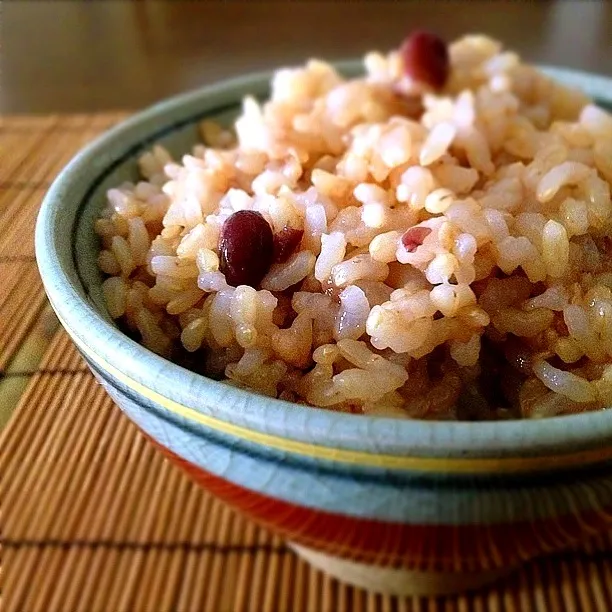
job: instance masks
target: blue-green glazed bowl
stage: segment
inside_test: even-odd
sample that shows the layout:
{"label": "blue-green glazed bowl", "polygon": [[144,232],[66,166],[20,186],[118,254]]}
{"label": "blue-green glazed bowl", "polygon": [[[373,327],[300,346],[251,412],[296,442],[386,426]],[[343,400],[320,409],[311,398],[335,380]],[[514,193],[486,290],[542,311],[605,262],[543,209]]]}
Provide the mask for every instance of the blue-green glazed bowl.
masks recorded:
{"label": "blue-green glazed bowl", "polygon": [[[612,412],[606,411],[538,420],[495,422],[427,422],[349,415],[291,404],[239,389],[186,370],[150,352],[120,331],[105,312],[96,260],[99,245],[92,227],[109,187],[137,178],[137,156],[158,141],[175,154],[187,151],[198,140],[197,123],[206,117],[228,123],[237,113],[244,94],[267,95],[270,74],[257,74],[194,91],[155,105],[115,127],[77,155],[54,182],[43,203],[36,229],[36,253],[44,287],[59,318],[99,381],[125,413],[157,446],[207,489],[253,519],[285,537],[310,562],[343,579],[375,590],[399,593],[447,592],[475,587],[540,554],[561,549],[612,526]],[[565,70],[549,69],[556,78],[580,87],[606,107],[612,102],[612,79]],[[341,68],[352,73],[359,70],[355,62]]]}

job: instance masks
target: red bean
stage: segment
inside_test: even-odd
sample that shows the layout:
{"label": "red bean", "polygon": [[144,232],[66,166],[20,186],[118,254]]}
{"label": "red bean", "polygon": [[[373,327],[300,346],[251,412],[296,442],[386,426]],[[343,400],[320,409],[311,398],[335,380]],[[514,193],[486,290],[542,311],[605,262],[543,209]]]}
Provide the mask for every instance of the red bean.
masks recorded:
{"label": "red bean", "polygon": [[225,222],[222,229],[219,243],[220,261],[220,269],[225,275],[227,283],[233,286],[248,285],[256,289],[268,271],[273,260],[274,248],[273,232],[269,224],[259,212],[244,210],[232,214]]}
{"label": "red bean", "polygon": [[285,226],[282,231],[274,235],[274,262],[279,263],[284,263],[294,252],[300,243],[305,231]]}
{"label": "red bean", "polygon": [[404,41],[400,49],[405,73],[415,81],[425,83],[436,89],[442,89],[448,78],[450,66],[447,44],[439,37],[427,31],[415,31]]}
{"label": "red bean", "polygon": [[413,252],[422,244],[425,239],[432,231],[430,228],[420,226],[416,226],[409,229],[402,235],[401,240],[403,245],[409,253]]}

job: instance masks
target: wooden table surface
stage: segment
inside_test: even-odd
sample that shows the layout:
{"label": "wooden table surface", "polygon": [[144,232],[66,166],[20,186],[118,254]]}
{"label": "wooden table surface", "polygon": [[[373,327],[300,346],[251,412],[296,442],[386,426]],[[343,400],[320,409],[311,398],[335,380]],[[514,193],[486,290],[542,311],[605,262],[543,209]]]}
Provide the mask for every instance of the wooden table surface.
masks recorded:
{"label": "wooden table surface", "polygon": [[255,69],[300,62],[311,56],[335,59],[359,55],[368,49],[392,49],[412,27],[425,27],[451,39],[465,32],[485,32],[497,37],[532,61],[562,65],[612,75],[612,2],[603,0],[509,1],[452,1],[408,2],[338,0],[327,2],[277,0],[272,2],[204,0],[200,2],[164,1],[28,1],[4,1],[0,21],[2,51],[0,59],[0,113],[84,112],[105,109],[135,109],[182,90]]}

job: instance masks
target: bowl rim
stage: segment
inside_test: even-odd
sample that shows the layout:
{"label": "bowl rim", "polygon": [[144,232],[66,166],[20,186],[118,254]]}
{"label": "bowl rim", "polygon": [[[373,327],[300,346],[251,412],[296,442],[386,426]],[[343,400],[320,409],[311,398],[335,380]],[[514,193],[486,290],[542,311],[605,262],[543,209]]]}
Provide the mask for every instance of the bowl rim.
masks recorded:
{"label": "bowl rim", "polygon": [[[66,260],[66,237],[70,236],[68,248],[73,249],[73,235],[62,229],[64,206],[91,185],[99,169],[117,161],[117,150],[149,146],[155,139],[154,126],[176,124],[188,108],[207,108],[221,100],[237,102],[248,93],[267,91],[273,69],[226,80],[165,99],[131,116],[97,138],[77,153],[54,181],[44,199],[37,219],[35,237],[36,258],[47,295],[60,320],[81,351],[104,372],[178,418],[183,419],[196,429],[209,429],[256,444],[316,459],[339,461],[362,467],[379,467],[468,472],[494,469],[502,471],[528,470],[533,468],[612,458],[612,412],[607,410],[535,420],[472,422],[408,420],[338,413],[271,398],[215,381],[185,369],[155,354],[129,338],[103,317],[87,299],[75,278],[76,266]],[[579,87],[608,106],[612,103],[612,78],[579,71],[546,66],[541,68],[549,75],[569,85]],[[350,60],[333,64],[342,72],[353,74],[359,71],[361,62]]]}

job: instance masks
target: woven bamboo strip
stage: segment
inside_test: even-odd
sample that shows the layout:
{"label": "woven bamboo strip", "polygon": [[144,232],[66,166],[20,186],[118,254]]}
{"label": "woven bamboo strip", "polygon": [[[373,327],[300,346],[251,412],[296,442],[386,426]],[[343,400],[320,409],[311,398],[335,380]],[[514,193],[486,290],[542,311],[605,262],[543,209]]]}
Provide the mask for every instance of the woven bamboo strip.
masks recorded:
{"label": "woven bamboo strip", "polygon": [[[17,411],[17,415],[11,421],[3,434],[6,440],[6,453],[0,456],[0,474],[4,472],[7,476],[7,482],[17,480],[15,474],[10,474],[10,469],[16,470],[20,469],[21,464],[24,459],[28,462],[28,453],[32,453],[32,447],[36,448],[51,431],[47,428],[53,425],[53,421],[59,420],[55,410],[40,410],[41,400],[48,394],[49,386],[57,385],[57,380],[45,375],[36,375],[30,386],[22,398],[20,406]],[[44,423],[44,419],[50,419],[48,424]],[[65,378],[65,385],[70,381]]]}
{"label": "woven bamboo strip", "polygon": [[593,583],[593,594],[599,610],[603,611],[612,609],[612,599],[610,595],[610,582],[605,580],[603,570],[603,564],[610,565],[609,561],[604,561],[600,560],[590,562],[588,566],[592,568]]}
{"label": "woven bamboo strip", "polygon": [[[11,533],[10,523],[13,516],[15,521],[24,521],[23,514],[29,510],[28,505],[37,504],[37,499],[31,495],[35,492],[34,485],[43,476],[35,470],[39,466],[44,467],[44,455],[52,444],[58,444],[66,434],[65,425],[61,419],[69,415],[69,406],[66,410],[55,413],[53,419],[48,419],[49,412],[41,410],[45,422],[43,427],[36,428],[23,446],[23,453],[19,455],[13,455],[6,469],[6,484],[3,493],[3,501],[6,505],[7,510],[4,518],[4,534],[8,539]],[[53,387],[56,393],[62,393],[69,383],[68,379],[51,380],[49,376],[41,382],[47,387]],[[29,496],[23,496],[24,486],[28,487]],[[16,418],[20,416],[18,406]],[[79,410],[72,408],[75,413]]]}
{"label": "woven bamboo strip", "polygon": [[91,551],[88,549],[81,550],[77,547],[71,547],[66,550],[61,569],[57,574],[55,583],[47,601],[47,610],[50,612],[59,611],[63,609],[69,610],[73,610],[77,609],[77,602],[79,595],[78,591],[86,573],[89,569],[87,564],[78,562],[81,558],[85,561],[89,558]]}
{"label": "woven bamboo strip", "polygon": [[[207,590],[205,603],[204,607],[208,610],[212,610],[215,604],[222,595],[222,582],[225,560],[222,555],[215,555],[212,560],[209,577],[207,580]],[[227,534],[228,524],[231,517],[228,512],[223,511],[219,513],[220,515],[220,521],[218,525],[218,531],[221,540],[227,538]]]}
{"label": "woven bamboo strip", "polygon": [[196,611],[205,610],[205,601],[207,592],[210,569],[213,557],[209,555],[196,554],[195,559],[195,566],[193,580],[190,584],[189,605],[184,609]]}
{"label": "woven bamboo strip", "polygon": [[197,563],[201,555],[194,550],[186,549],[185,562],[183,568],[182,583],[177,595],[175,609],[180,610],[190,610],[194,608],[189,607],[189,599],[194,596],[197,588],[201,581],[196,573]]}
{"label": "woven bamboo strip", "polygon": [[[202,610],[205,591],[205,582],[208,566],[212,555],[203,555],[193,549],[188,552],[188,557],[185,566],[184,586],[179,596],[177,606],[178,610]],[[193,537],[196,542],[202,542],[205,538],[205,532],[209,523],[214,520],[218,513],[211,513],[213,503],[211,497],[206,497],[203,501],[201,513],[196,514],[193,526]]]}
{"label": "woven bamboo strip", "polygon": [[23,250],[20,245],[13,244],[8,238],[14,231],[14,227],[21,227],[26,232],[22,236],[32,237],[33,224],[46,191],[46,185],[41,186],[36,183],[10,183],[5,183],[5,187],[0,187],[0,225],[3,229],[2,251],[3,255],[9,257],[22,256]]}
{"label": "woven bamboo strip", "polygon": [[365,609],[369,612],[374,612],[377,608],[377,601],[378,597],[376,593],[368,592],[365,596]]}
{"label": "woven bamboo strip", "polygon": [[[74,400],[80,404],[86,426],[87,436],[76,425],[74,429],[76,441],[70,444],[70,450],[59,458],[55,470],[62,475],[55,483],[46,499],[46,517],[38,521],[37,528],[40,538],[45,537],[55,540],[69,539],[76,532],[76,525],[80,518],[79,513],[83,506],[93,483],[95,473],[92,468],[96,465],[94,459],[98,451],[99,433],[107,427],[112,413],[101,409],[101,397],[92,393],[95,387],[88,383],[81,394],[82,400]],[[73,385],[91,382],[88,374],[74,376]],[[66,499],[71,499],[70,505],[65,504]]]}
{"label": "woven bamboo strip", "polygon": [[47,352],[41,361],[38,368],[55,373],[60,373],[65,370],[70,371],[89,371],[80,354],[70,338],[62,327],[54,337]]}
{"label": "woven bamboo strip", "polygon": [[92,601],[101,579],[104,568],[109,562],[116,551],[112,549],[106,549],[98,547],[87,547],[70,546],[68,556],[69,563],[64,569],[61,587],[55,590],[51,602],[56,609],[61,609],[62,605],[65,609],[76,610],[92,610]]}
{"label": "woven bamboo strip", "polygon": [[[355,592],[354,590],[353,594],[353,598],[352,609],[358,612],[368,612],[367,601],[366,593],[359,591]],[[304,569],[305,573],[307,571],[307,567],[305,565]]]}
{"label": "woven bamboo strip", "polygon": [[[269,591],[276,592],[276,587],[278,567],[278,556],[286,552],[284,547],[274,543],[272,535],[269,531],[265,530],[257,529],[255,533],[256,542],[253,575],[254,579],[258,579],[262,584],[262,588],[259,594],[259,600],[261,603],[261,609],[266,609],[266,595]],[[274,571],[269,567],[272,562],[274,563]]]}
{"label": "woven bamboo strip", "polygon": [[[321,610],[325,612],[333,612],[334,606],[334,581],[330,577],[323,575],[320,580],[320,585],[319,585],[321,601]],[[384,612],[389,612],[385,610]]]}
{"label": "woven bamboo strip", "polygon": [[476,612],[488,612],[489,608],[487,599],[484,595],[476,593],[473,597],[472,604],[473,602],[472,609]]}
{"label": "woven bamboo strip", "polygon": [[220,609],[227,610],[235,610],[235,591],[234,586],[237,580],[238,568],[240,561],[239,557],[250,554],[233,549],[228,552],[225,556],[225,560],[222,564],[222,571],[218,596],[215,603]]}
{"label": "woven bamboo strip", "polygon": [[[609,601],[602,595],[603,581],[597,576],[598,568],[591,563],[588,570],[569,562],[563,578],[556,571],[554,589],[559,590],[561,580],[575,574],[586,584],[598,584],[597,589],[577,597],[575,592],[566,592],[564,600],[556,598],[548,602],[536,595],[543,586],[532,571],[533,580],[521,579],[521,585],[514,602],[501,608],[496,594],[480,594],[440,600],[398,600],[352,590],[353,607],[346,608],[348,597],[339,595],[342,591],[349,592],[346,587],[336,587],[332,581],[305,567],[306,579],[312,586],[307,597],[303,598],[299,607],[286,607],[279,596],[275,601],[274,610],[294,610],[355,609],[384,611],[401,610],[454,610],[458,611],[533,610],[607,610]],[[117,609],[141,610],[188,609],[240,610],[231,596],[226,603],[218,599],[214,601],[214,607],[188,607],[182,600],[182,594],[191,581],[182,570],[184,559],[169,550],[155,551],[123,551],[119,553],[119,563],[114,560],[118,553],[108,550],[104,562],[92,563],[95,567],[111,564],[115,569],[128,568],[128,577],[122,576],[122,591],[113,595],[117,600]],[[55,548],[39,557],[36,565],[44,562],[47,576],[31,593],[21,589],[21,596],[14,599],[37,609],[83,609],[83,601],[89,606],[91,589],[83,588],[83,600],[75,598],[74,580],[86,587],[86,566],[78,568],[73,560],[78,557],[70,550],[66,552]],[[56,589],[65,585],[73,585],[70,601],[80,605],[68,608],[57,605],[69,600],[59,598]],[[266,577],[274,577],[272,561],[266,561]],[[251,581],[241,586],[252,593],[259,586]],[[91,559],[94,555],[92,550],[81,553]],[[161,605],[162,599],[166,602],[177,602],[174,606]],[[286,578],[282,581],[286,588],[293,586]],[[199,562],[203,553],[193,553]],[[231,592],[224,583],[223,593]],[[25,556],[33,564],[30,553]],[[227,574],[233,581],[231,568]],[[187,551],[181,551],[181,555],[187,556]],[[148,565],[153,571],[144,571]],[[286,571],[282,577],[290,576]]]}
{"label": "woven bamboo strip", "polygon": [[605,597],[602,592],[600,580],[596,565],[594,561],[576,563],[576,574],[578,578],[578,587],[579,597],[581,602],[589,602],[593,610],[600,612],[604,612],[604,607]]}
{"label": "woven bamboo strip", "polygon": [[47,612],[49,609],[49,600],[66,564],[65,562],[68,550],[57,547],[45,547],[43,555],[40,560],[40,564],[44,571],[43,575],[37,583],[35,588],[30,591],[28,600],[24,605],[25,609],[35,612]]}
{"label": "woven bamboo strip", "polygon": [[308,567],[306,571],[307,577],[307,599],[309,603],[309,609],[314,611],[321,608],[320,600],[319,583],[321,576],[319,572]]}
{"label": "woven bamboo strip", "polygon": [[[293,587],[293,577],[295,569],[295,555],[285,554],[281,558],[281,568],[279,574],[279,590],[277,602],[279,609],[285,610],[289,610],[289,608]],[[345,610],[349,608],[337,608],[340,610]]]}
{"label": "woven bamboo strip", "polygon": [[574,562],[574,560],[571,564],[574,570],[572,574],[575,578],[575,590],[578,596],[578,600],[583,608],[598,612],[602,609],[600,604],[600,600],[596,597],[596,592],[598,580],[598,575],[594,563],[587,561]]}
{"label": "woven bamboo strip", "polygon": [[293,597],[290,609],[299,609],[304,606],[305,601],[307,597],[306,588],[306,564],[300,559],[296,559],[292,578],[293,586]]}
{"label": "woven bamboo strip", "polygon": [[556,579],[554,573],[550,572],[547,566],[549,559],[543,559],[532,563],[518,571],[525,572],[529,575],[535,586],[533,595],[534,605],[534,609],[543,611],[548,610],[551,606],[560,605],[555,596],[558,592],[558,587],[555,583]]}
{"label": "woven bamboo strip", "polygon": [[[558,572],[556,566],[549,560],[544,560],[544,572],[543,577],[544,583],[551,587],[547,590],[548,608],[550,610],[559,610],[563,609],[565,597],[567,596],[567,593],[562,593],[558,588]],[[571,605],[569,601],[566,604]]]}
{"label": "woven bamboo strip", "polygon": [[[23,297],[2,309],[3,313],[7,312],[8,316],[4,319],[9,321],[0,333],[2,345],[0,352],[0,369],[6,370],[17,349],[21,346],[30,331],[34,326],[46,303],[40,286],[33,284],[28,291],[24,293]],[[11,311],[16,311],[14,315]]]}
{"label": "woven bamboo strip", "polygon": [[116,520],[122,509],[129,509],[129,506],[125,505],[124,498],[132,477],[130,456],[141,451],[143,444],[143,440],[139,438],[134,439],[127,434],[132,426],[125,420],[120,420],[119,429],[116,433],[118,448],[113,448],[113,454],[105,480],[100,479],[101,487],[92,498],[77,531],[77,539],[81,540],[90,539],[94,541],[121,541],[122,536],[113,529]]}
{"label": "woven bamboo strip", "polygon": [[10,295],[6,302],[0,308],[0,320],[2,324],[0,331],[0,371],[5,369],[12,357],[15,350],[20,346],[28,332],[34,324],[45,303],[44,293],[37,272],[31,265],[24,271],[23,282]]}
{"label": "woven bamboo strip", "polygon": [[112,562],[118,553],[117,549],[107,549],[100,547],[88,547],[81,549],[74,547],[76,560],[75,565],[75,571],[79,571],[83,578],[79,581],[70,579],[67,594],[60,591],[55,595],[59,603],[65,599],[67,608],[74,609],[92,610],[95,594],[105,586],[102,582],[104,568]]}
{"label": "woven bamboo strip", "polygon": [[185,563],[186,553],[185,549],[176,552],[168,551],[164,551],[166,559],[164,564],[160,564],[158,568],[154,579],[158,588],[156,597],[152,590],[145,605],[148,610],[157,607],[161,609],[173,610],[181,585],[182,571]]}
{"label": "woven bamboo strip", "polygon": [[90,130],[91,117],[84,117],[80,124],[78,129],[67,131],[57,129],[40,132],[39,140],[36,145],[17,167],[13,168],[9,175],[2,173],[12,183],[33,184],[50,183],[64,166],[68,163],[75,153],[96,135],[98,131]]}
{"label": "woven bamboo strip", "polygon": [[0,396],[2,400],[0,404],[0,436],[11,418],[15,407],[18,403],[20,398],[23,394],[28,384],[28,378],[20,377],[12,377],[8,378],[0,373]]}
{"label": "woven bamboo strip", "polygon": [[28,197],[24,198],[24,206],[20,211],[18,216],[14,217],[9,223],[5,224],[5,229],[0,247],[0,256],[5,257],[17,257],[34,259],[34,237],[36,220],[42,199],[40,190],[34,190],[29,193]]}
{"label": "woven bamboo strip", "polygon": [[95,548],[97,559],[91,564],[98,568],[99,573],[92,577],[94,581],[91,590],[91,610],[110,610],[110,594],[116,581],[115,577],[119,577],[119,582],[123,583],[123,576],[118,573],[122,559],[132,554],[132,551],[120,551],[114,548],[109,551],[102,547]]}
{"label": "woven bamboo strip", "polygon": [[533,598],[534,600],[534,608],[537,612],[547,610],[547,600],[546,585],[543,580],[541,566],[537,564],[534,564],[530,572],[533,578],[534,584]]}
{"label": "woven bamboo strip", "polygon": [[351,609],[349,606],[349,592],[350,590],[347,584],[338,584],[337,599],[336,610],[347,610]]}
{"label": "woven bamboo strip", "polygon": [[[22,458],[36,431],[40,431],[39,424],[45,417],[45,410],[33,410],[32,407],[37,406],[46,393],[46,389],[43,384],[38,384],[41,375],[35,375],[31,383],[22,396],[15,415],[0,434],[0,447],[2,451],[0,455],[0,498],[4,499],[10,483],[14,483],[14,475],[11,471],[15,471],[20,467],[16,457]],[[16,487],[17,483],[12,485]]]}
{"label": "woven bamboo strip", "polygon": [[215,522],[209,524],[205,532],[203,543],[207,545],[218,544],[228,545],[228,534],[229,536],[228,526],[233,517],[233,512],[226,506],[220,505],[215,502],[211,508],[211,511],[217,518]]}
{"label": "woven bamboo strip", "polygon": [[157,607],[162,610],[171,610],[176,609],[176,601],[182,585],[182,577],[186,559],[187,551],[181,550],[174,553],[166,551],[168,559],[168,568],[166,573],[162,573],[161,568],[161,564],[157,571],[156,581],[160,589],[158,597],[154,599],[152,593],[149,597],[146,605],[148,609],[153,609]]}
{"label": "woven bamboo strip", "polygon": [[601,587],[604,605],[604,609],[608,610],[612,610],[612,594],[611,590],[612,580],[612,563],[607,559],[597,561],[597,573],[598,583]]}
{"label": "woven bamboo strip", "polygon": [[[397,612],[398,606],[398,598],[388,595],[382,595],[379,610],[376,612]],[[333,583],[336,587],[336,594],[337,592],[337,583]],[[334,598],[334,601],[337,600],[337,594]]]}
{"label": "woven bamboo strip", "polygon": [[[176,521],[176,530],[171,539],[180,543],[185,543],[192,542],[198,544],[203,542],[205,522],[210,513],[213,502],[212,498],[204,493],[198,488],[189,481],[185,495],[180,498],[187,501],[182,506],[177,498],[174,502],[174,506],[178,511],[178,517]],[[199,525],[199,529],[194,528],[195,525]]]}
{"label": "woven bamboo strip", "polygon": [[146,572],[147,562],[151,563],[155,563],[160,551],[156,549],[149,551],[142,549],[136,549],[133,555],[131,563],[125,570],[124,578],[121,584],[115,587],[118,592],[118,596],[116,606],[117,610],[142,610],[142,607],[138,607],[134,597],[139,594],[146,595],[147,589],[151,587],[145,580],[143,583],[143,577],[146,577]]}
{"label": "woven bamboo strip", "polygon": [[24,268],[27,265],[22,262],[14,262],[12,263],[0,263],[0,274],[3,280],[3,281],[0,287],[0,307],[6,303],[9,299],[13,299],[11,296],[22,277]]}
{"label": "woven bamboo strip", "polygon": [[10,418],[15,407],[19,402],[49,343],[55,330],[60,325],[50,307],[47,305],[42,308],[40,315],[34,321],[26,336],[24,331],[16,333],[16,337],[25,337],[11,357],[3,377],[0,377],[0,396],[2,400],[0,407],[0,431]]}
{"label": "woven bamboo strip", "polygon": [[[237,586],[235,596],[235,606],[236,610],[247,610],[249,605],[249,594],[247,586],[250,582],[250,577],[252,576],[254,559],[252,554],[248,554],[243,556],[240,561],[238,569],[238,573]],[[243,536],[244,546],[253,551],[256,544],[257,528],[251,523],[246,526]]]}
{"label": "woven bamboo strip", "polygon": [[[185,477],[167,461],[159,461],[159,474],[154,493],[150,498],[151,508],[144,507],[148,513],[147,517],[141,521],[142,531],[137,537],[136,541],[156,543],[174,541],[168,534],[168,530],[175,526],[171,521],[170,512],[175,504],[181,504],[183,499],[179,492]],[[173,517],[175,521],[180,521],[180,514],[175,513]]]}
{"label": "woven bamboo strip", "polygon": [[[29,487],[35,487],[36,483],[43,480],[43,475],[36,469],[47,462],[49,449],[57,451],[60,445],[51,439],[57,436],[65,437],[69,433],[62,424],[61,420],[64,415],[71,416],[67,409],[50,414],[46,409],[46,404],[38,404],[38,410],[31,410],[33,418],[39,417],[39,421],[32,427],[28,428],[29,435],[20,446],[13,457],[13,461],[8,462],[7,473],[7,483],[10,484],[5,493],[7,502],[12,504],[20,500],[33,506],[37,501],[28,501],[20,497],[19,483],[23,484],[27,482]],[[52,392],[62,393],[66,390],[70,381],[67,379],[63,380],[53,379],[47,376],[38,377],[39,385],[35,385],[31,392],[26,394],[26,399],[45,398],[50,388]],[[71,408],[74,413],[79,412],[79,407]]]}
{"label": "woven bamboo strip", "polygon": [[167,462],[163,461],[160,469],[167,472],[166,483],[163,490],[159,491],[159,495],[151,525],[148,533],[146,536],[148,541],[152,543],[161,543],[171,541],[177,542],[175,533],[181,520],[181,516],[178,512],[177,502],[181,503],[186,499],[186,479],[182,474]]}
{"label": "woven bamboo strip", "polygon": [[278,598],[279,587],[278,582],[280,567],[281,556],[278,551],[272,551],[268,553],[268,566],[265,573],[266,577],[266,583],[263,598],[263,603],[262,610],[265,612],[274,612],[276,606],[276,602]]}
{"label": "woven bamboo strip", "polygon": [[104,470],[100,476],[99,486],[92,495],[90,504],[84,512],[83,521],[78,525],[77,538],[89,538],[95,540],[118,542],[126,541],[121,535],[113,531],[113,525],[122,512],[132,512],[131,507],[125,503],[125,494],[129,487],[132,474],[130,456],[141,449],[143,445],[143,441],[140,437],[132,438],[132,426],[124,419],[120,419],[118,427],[110,444],[104,466]]}
{"label": "woven bamboo strip", "polygon": [[197,490],[183,473],[173,468],[170,475],[172,486],[164,497],[164,503],[160,508],[156,521],[155,529],[150,537],[153,542],[171,542],[184,543],[190,538],[188,533],[181,537],[185,528],[190,530],[198,506],[203,500],[203,495],[201,491]]}
{"label": "woven bamboo strip", "polygon": [[[575,587],[575,583],[571,574],[567,561],[563,558],[559,563],[555,564],[554,569],[556,576],[556,581],[560,583],[560,588],[563,601],[568,612],[582,612],[582,608],[578,600]],[[587,612],[588,608],[583,611]]]}
{"label": "woven bamboo strip", "polygon": [[[229,532],[229,538],[227,542],[228,546],[237,546],[244,545],[247,535],[247,529],[250,525],[242,516],[231,511],[229,511],[231,515],[231,528]],[[270,535],[269,531],[256,530],[263,534]],[[268,545],[272,546],[272,543],[266,540],[262,545]]]}
{"label": "woven bamboo strip", "polygon": [[5,606],[7,597],[7,592],[6,587],[9,580],[14,572],[15,562],[18,556],[18,551],[12,547],[3,546],[0,549],[0,559],[2,560],[2,564],[0,564],[0,609],[5,610]]}
{"label": "woven bamboo strip", "polygon": [[30,328],[24,335],[24,339],[11,357],[4,374],[5,378],[14,377],[28,377],[37,372],[43,373],[39,365],[55,335],[60,326],[59,322],[51,307],[47,302],[43,302],[43,306]]}
{"label": "woven bamboo strip", "polygon": [[[223,568],[223,580],[221,586],[221,596],[219,599],[219,604],[223,609],[232,610],[244,609],[244,605],[240,608],[240,604],[235,586],[240,579],[240,572],[243,559],[252,557],[252,549],[247,547],[246,530],[246,525],[242,518],[236,515],[232,512],[230,518],[230,533],[227,541],[231,551],[226,556],[226,562]],[[276,578],[271,569],[268,573],[268,577]],[[275,555],[271,551],[270,558]]]}
{"label": "woven bamboo strip", "polygon": [[380,599],[379,610],[382,612],[392,612],[394,606],[394,602],[392,597],[387,595],[382,595]]}
{"label": "woven bamboo strip", "polygon": [[52,138],[42,142],[36,153],[28,159],[28,163],[23,165],[15,176],[19,180],[28,181],[32,180],[36,183],[51,183],[58,174],[68,163],[75,154],[97,135],[99,131],[90,129],[91,120],[87,118],[82,130],[74,133],[53,133]]}
{"label": "woven bamboo strip", "polygon": [[[0,185],[21,187],[23,195],[18,198],[26,200],[26,205],[19,208],[20,215],[11,214],[12,224],[2,223],[6,228],[0,250],[0,255],[33,254],[33,232],[34,222],[44,189],[79,149],[115,120],[116,115],[95,120],[90,116],[84,115],[73,122],[69,131],[45,130],[36,134],[23,155],[14,156],[11,162],[0,169]],[[10,140],[15,139],[15,133],[1,136]],[[11,208],[15,209],[18,204],[16,201]],[[18,134],[17,138],[23,139],[23,135]],[[5,145],[15,144],[8,141]]]}
{"label": "woven bamboo strip", "polygon": [[217,600],[217,604],[221,609],[228,610],[233,610],[237,609],[236,592],[235,586],[238,580],[241,558],[251,556],[251,551],[247,549],[240,551],[240,547],[245,545],[244,532],[244,521],[232,512],[227,512],[227,518],[224,529],[225,534],[224,545],[227,547],[224,561],[221,566],[222,570]]}
{"label": "woven bamboo strip", "polygon": [[517,605],[519,609],[534,609],[531,600],[531,594],[527,576],[525,572],[517,572],[512,578],[513,581],[518,582],[518,584],[515,591],[517,595],[515,599]]}
{"label": "woven bamboo strip", "polygon": [[[572,597],[577,603],[580,610],[594,611],[596,609],[594,600],[584,590],[585,571],[583,562],[575,565],[574,572],[572,572],[572,579],[569,580],[573,582]],[[572,570],[568,566],[566,574]]]}
{"label": "woven bamboo strip", "polygon": [[26,595],[29,586],[33,581],[33,574],[35,574],[37,566],[37,562],[42,552],[38,547],[27,547],[16,552],[5,581],[5,594],[4,609],[8,612],[17,612],[24,609],[21,604]]}
{"label": "woven bamboo strip", "polygon": [[[19,483],[28,481],[30,462],[36,457],[36,453],[41,451],[41,446],[54,432],[53,428],[61,428],[61,415],[55,410],[40,409],[47,406],[42,402],[48,394],[50,388],[54,389],[58,384],[59,380],[43,375],[35,375],[34,379],[22,398],[16,414],[4,433],[7,441],[6,452],[0,456],[0,473],[6,474],[6,487],[3,494],[8,496],[11,489],[8,485],[12,483],[12,488],[18,492]],[[65,379],[63,384],[68,386],[69,380]],[[62,388],[56,389],[61,392]],[[36,475],[32,474],[31,479]]]}
{"label": "woven bamboo strip", "polygon": [[30,157],[34,155],[42,140],[49,137],[47,133],[29,132],[25,132],[16,131],[12,132],[0,131],[0,148],[4,151],[11,151],[11,155],[5,154],[0,160],[0,185],[15,181],[15,176],[25,164]]}
{"label": "woven bamboo strip", "polygon": [[79,528],[83,521],[87,521],[88,515],[86,510],[91,501],[96,499],[96,492],[99,488],[100,481],[104,476],[103,467],[108,461],[106,455],[113,448],[110,439],[114,431],[118,430],[122,420],[119,412],[115,410],[105,413],[101,410],[99,422],[102,432],[99,438],[88,437],[88,446],[84,454],[90,458],[82,460],[83,466],[87,466],[87,461],[90,462],[81,480],[77,481],[79,485],[79,491],[70,498],[72,502],[61,521],[57,521],[57,539],[76,540]]}
{"label": "woven bamboo strip", "polygon": [[112,610],[128,610],[131,608],[125,606],[125,602],[131,598],[135,580],[141,567],[145,555],[145,551],[141,549],[125,550],[119,556],[119,560],[115,567],[112,569],[114,576],[109,586],[109,589],[100,603],[99,607],[103,609]]}
{"label": "woven bamboo strip", "polygon": [[[132,473],[132,477],[125,501],[127,507],[132,508],[130,513],[122,512],[114,524],[107,523],[107,527],[115,533],[120,539],[132,542],[146,543],[149,537],[155,504],[159,497],[160,488],[164,488],[167,476],[167,470],[163,470],[155,458],[154,449],[143,440],[141,451],[137,466]],[[156,477],[151,477],[152,473]]]}
{"label": "woven bamboo strip", "polygon": [[10,339],[10,334],[16,330],[22,320],[30,318],[37,316],[37,309],[35,308],[34,299],[38,303],[42,302],[43,297],[42,286],[36,267],[34,263],[26,263],[21,265],[19,271],[20,277],[19,282],[15,284],[10,292],[3,301],[0,307],[0,313],[2,324],[1,336],[4,343]]}
{"label": "woven bamboo strip", "polygon": [[130,486],[126,490],[127,495],[124,501],[127,507],[131,509],[129,513],[121,511],[113,524],[107,523],[107,528],[115,533],[120,540],[132,542],[146,543],[148,538],[148,532],[150,517],[146,511],[159,499],[159,490],[164,487],[167,476],[167,470],[163,470],[158,462],[154,459],[153,449],[139,437],[139,443],[140,453],[135,466],[131,474]]}
{"label": "woven bamboo strip", "polygon": [[[37,540],[45,538],[55,517],[55,511],[58,506],[62,507],[65,502],[64,493],[71,475],[64,470],[79,460],[79,452],[87,437],[81,434],[88,429],[91,418],[79,400],[86,396],[87,388],[75,389],[75,380],[71,379],[65,387],[60,383],[55,393],[65,393],[65,403],[69,404],[63,417],[72,417],[70,428],[59,427],[54,432],[48,428],[49,434],[33,460],[25,469],[34,476],[30,481],[32,495],[21,510],[6,519],[6,532],[16,539]],[[84,375],[79,375],[82,381]]]}

